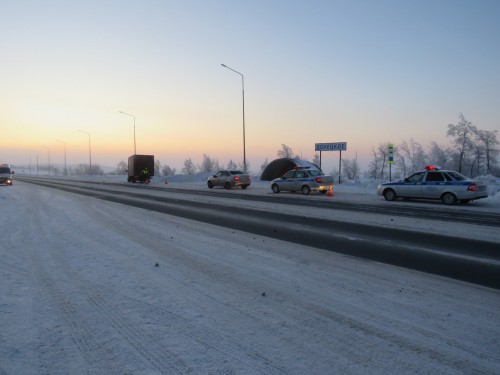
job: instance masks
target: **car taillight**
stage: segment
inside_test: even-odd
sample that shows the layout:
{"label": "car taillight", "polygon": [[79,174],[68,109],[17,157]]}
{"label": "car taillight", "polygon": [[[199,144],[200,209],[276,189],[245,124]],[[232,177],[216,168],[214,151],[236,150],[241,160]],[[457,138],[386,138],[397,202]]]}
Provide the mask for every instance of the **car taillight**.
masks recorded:
{"label": "car taillight", "polygon": [[321,183],[322,181],[321,177],[316,177],[315,180],[317,183]]}
{"label": "car taillight", "polygon": [[240,180],[239,176],[234,176],[234,181],[239,181]]}
{"label": "car taillight", "polygon": [[470,191],[477,191],[477,186],[476,184],[472,184],[468,186],[467,190]]}

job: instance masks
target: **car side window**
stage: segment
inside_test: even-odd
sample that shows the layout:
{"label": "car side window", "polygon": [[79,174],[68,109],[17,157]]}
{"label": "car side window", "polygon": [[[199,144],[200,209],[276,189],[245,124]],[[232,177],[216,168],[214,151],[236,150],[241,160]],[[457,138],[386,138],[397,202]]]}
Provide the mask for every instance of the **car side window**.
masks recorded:
{"label": "car side window", "polygon": [[450,175],[446,174],[448,173],[443,173],[444,176],[447,181],[449,182],[453,181],[453,180]]}
{"label": "car side window", "polygon": [[426,177],[426,181],[432,182],[436,182],[438,181],[440,182],[445,180],[443,174],[440,172],[428,172]]}
{"label": "car side window", "polygon": [[409,183],[410,182],[413,183],[420,182],[422,181],[424,176],[424,172],[418,172],[411,176],[407,179]]}
{"label": "car side window", "polygon": [[293,178],[295,171],[290,171],[286,173],[283,177],[286,178]]}
{"label": "car side window", "polygon": [[304,178],[304,172],[302,171],[297,171],[295,174],[295,178]]}

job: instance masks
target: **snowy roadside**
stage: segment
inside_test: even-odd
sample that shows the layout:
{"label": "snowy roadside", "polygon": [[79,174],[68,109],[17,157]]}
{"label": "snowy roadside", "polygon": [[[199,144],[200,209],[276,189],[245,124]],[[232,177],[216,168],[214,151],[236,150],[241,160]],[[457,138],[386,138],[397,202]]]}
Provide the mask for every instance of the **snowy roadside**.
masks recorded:
{"label": "snowy roadside", "polygon": [[0,298],[0,373],[5,374],[186,374],[281,374],[438,373],[495,374],[500,368],[499,346],[500,295],[498,291],[436,276],[350,257],[214,226],[19,182],[12,188],[0,188],[0,200],[5,208],[0,228],[5,235],[0,260],[2,291]]}

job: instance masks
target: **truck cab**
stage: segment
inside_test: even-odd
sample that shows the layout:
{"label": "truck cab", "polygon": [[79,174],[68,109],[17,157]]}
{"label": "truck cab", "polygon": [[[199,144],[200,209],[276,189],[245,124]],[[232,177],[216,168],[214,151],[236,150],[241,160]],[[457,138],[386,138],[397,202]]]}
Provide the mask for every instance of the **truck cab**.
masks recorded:
{"label": "truck cab", "polygon": [[13,183],[12,174],[13,176],[14,172],[8,164],[0,164],[0,184],[5,184],[10,187]]}

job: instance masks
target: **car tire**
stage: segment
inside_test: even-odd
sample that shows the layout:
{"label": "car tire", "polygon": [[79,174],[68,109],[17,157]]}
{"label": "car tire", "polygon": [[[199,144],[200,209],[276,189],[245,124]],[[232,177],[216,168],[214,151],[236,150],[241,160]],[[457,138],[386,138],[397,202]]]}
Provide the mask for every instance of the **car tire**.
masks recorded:
{"label": "car tire", "polygon": [[280,189],[278,185],[277,184],[273,184],[271,188],[274,194],[275,193],[279,193],[280,191]]}
{"label": "car tire", "polygon": [[446,205],[452,205],[456,203],[456,199],[457,200],[455,195],[451,193],[444,193],[441,197],[442,202]]}
{"label": "car tire", "polygon": [[208,181],[207,184],[208,188],[212,189],[213,187],[213,183],[210,181]]}
{"label": "car tire", "polygon": [[309,186],[305,185],[304,185],[301,190],[304,195],[309,195],[311,190]]}
{"label": "car tire", "polygon": [[243,189],[245,189],[249,186],[247,185],[242,185],[241,188]]}
{"label": "car tire", "polygon": [[230,188],[231,190],[231,184],[228,182],[226,182],[224,186],[224,188],[229,190]]}
{"label": "car tire", "polygon": [[388,201],[392,201],[396,200],[397,196],[394,190],[390,189],[388,189],[383,192],[384,199]]}

